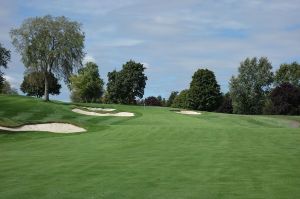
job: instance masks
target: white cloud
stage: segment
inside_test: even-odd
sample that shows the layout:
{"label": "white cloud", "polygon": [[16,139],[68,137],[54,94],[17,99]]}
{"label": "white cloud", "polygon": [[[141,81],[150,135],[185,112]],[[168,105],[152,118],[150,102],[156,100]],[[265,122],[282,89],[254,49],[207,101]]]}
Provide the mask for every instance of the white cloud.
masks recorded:
{"label": "white cloud", "polygon": [[6,79],[5,80],[9,82],[12,87],[18,89],[19,88],[21,83],[15,78],[11,76],[7,75],[2,76]]}
{"label": "white cloud", "polygon": [[89,62],[93,62],[96,63],[96,59],[92,56],[90,55],[86,55],[83,60],[83,64],[85,64]]}
{"label": "white cloud", "polygon": [[142,62],[143,65],[146,69],[150,69],[150,64],[145,62]]}
{"label": "white cloud", "polygon": [[101,46],[110,47],[126,47],[135,46],[143,43],[144,42],[143,40],[135,39],[111,39],[113,40],[105,41],[101,42],[100,44]]}

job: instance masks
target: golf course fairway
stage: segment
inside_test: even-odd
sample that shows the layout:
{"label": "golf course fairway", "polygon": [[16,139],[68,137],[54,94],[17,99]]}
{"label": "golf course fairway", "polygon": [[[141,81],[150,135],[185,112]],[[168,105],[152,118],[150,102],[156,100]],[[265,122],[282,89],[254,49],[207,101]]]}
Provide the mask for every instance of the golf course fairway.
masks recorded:
{"label": "golf course fairway", "polygon": [[13,127],[29,124],[34,124],[52,122],[65,122],[84,128],[86,132],[67,134],[59,134],[47,132],[16,132],[0,131],[0,198],[6,199],[23,198],[56,199],[65,198],[80,199],[109,198],[147,199],[152,198],[172,199],[249,198],[300,198],[300,127],[299,129],[300,116],[258,116],[236,115],[204,112],[200,115],[187,115],[179,114],[169,108],[116,105],[86,104],[80,106],[111,108],[121,111],[134,113],[134,117],[99,117],[83,115],[71,111],[79,105],[54,101],[46,103],[39,99],[29,97],[0,95],[0,126]]}

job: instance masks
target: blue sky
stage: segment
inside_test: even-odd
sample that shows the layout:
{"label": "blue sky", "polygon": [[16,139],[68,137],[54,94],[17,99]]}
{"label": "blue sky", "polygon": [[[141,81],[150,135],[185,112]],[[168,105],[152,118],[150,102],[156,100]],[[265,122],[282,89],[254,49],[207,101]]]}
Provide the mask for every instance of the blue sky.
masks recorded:
{"label": "blue sky", "polygon": [[[4,46],[12,51],[12,60],[9,65],[9,69],[5,70],[6,77],[14,87],[18,88],[23,78],[24,66],[20,61],[20,57],[15,51],[11,43],[9,32],[11,28],[19,27],[23,20],[29,17],[49,15],[58,16],[63,15],[82,24],[82,29],[85,33],[86,38],[85,43],[86,60],[94,61],[99,65],[101,77],[106,81],[107,72],[121,68],[122,64],[131,59],[145,64],[147,68],[146,72],[148,79],[144,96],[161,95],[166,98],[172,90],[180,90],[188,88],[191,77],[198,68],[207,68],[214,71],[223,92],[228,91],[228,81],[232,75],[236,75],[239,63],[247,57],[259,56],[267,56],[272,63],[274,70],[282,63],[296,61],[300,62],[300,5],[299,0],[187,0],[113,0],[69,0],[51,0],[47,1],[39,0],[1,0],[0,15],[0,41]],[[52,99],[69,101],[69,90],[64,86],[61,95],[52,97]]]}

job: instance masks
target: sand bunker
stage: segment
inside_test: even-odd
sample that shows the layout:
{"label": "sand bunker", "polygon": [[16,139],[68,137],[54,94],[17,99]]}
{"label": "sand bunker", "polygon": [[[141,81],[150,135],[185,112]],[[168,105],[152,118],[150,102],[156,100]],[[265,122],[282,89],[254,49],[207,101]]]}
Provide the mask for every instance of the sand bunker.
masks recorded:
{"label": "sand bunker", "polygon": [[72,109],[72,111],[80,114],[92,116],[110,116],[125,117],[130,117],[134,116],[134,113],[126,112],[110,113],[101,113],[86,111],[81,109],[75,108],[76,109]]}
{"label": "sand bunker", "polygon": [[201,113],[200,112],[192,111],[181,111],[177,112],[177,113],[189,115],[200,115]]}
{"label": "sand bunker", "polygon": [[85,132],[86,130],[84,129],[71,124],[65,123],[47,123],[43,124],[36,124],[24,125],[20,127],[12,128],[8,127],[4,127],[0,126],[0,130],[12,131],[16,132],[23,131],[43,131],[57,133],[72,133]]}
{"label": "sand bunker", "polygon": [[117,109],[103,108],[97,108],[87,107],[83,107],[83,108],[93,111],[98,111],[111,112],[116,110]]}

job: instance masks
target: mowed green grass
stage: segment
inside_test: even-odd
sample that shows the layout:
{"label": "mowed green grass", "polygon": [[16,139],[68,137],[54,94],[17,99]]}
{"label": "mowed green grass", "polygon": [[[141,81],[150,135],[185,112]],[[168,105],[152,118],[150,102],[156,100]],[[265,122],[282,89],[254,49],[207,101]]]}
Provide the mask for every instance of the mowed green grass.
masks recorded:
{"label": "mowed green grass", "polygon": [[11,126],[17,126],[23,124],[56,121],[72,123],[86,128],[88,132],[76,134],[58,134],[42,132],[0,133],[0,198],[6,199],[15,198],[44,198],[48,199],[71,198],[85,199],[100,198],[128,198],[133,199],[150,198],[177,199],[188,198],[203,199],[216,198],[300,198],[300,128],[291,128],[300,117],[269,116],[245,116],[210,113],[205,112],[201,115],[194,116],[182,115],[173,112],[168,108],[110,105],[88,104],[91,106],[116,108],[121,111],[135,112],[136,116],[131,118],[103,117],[84,116],[70,111],[74,105],[58,102],[45,103],[40,100],[27,97],[0,95],[0,125]]}

